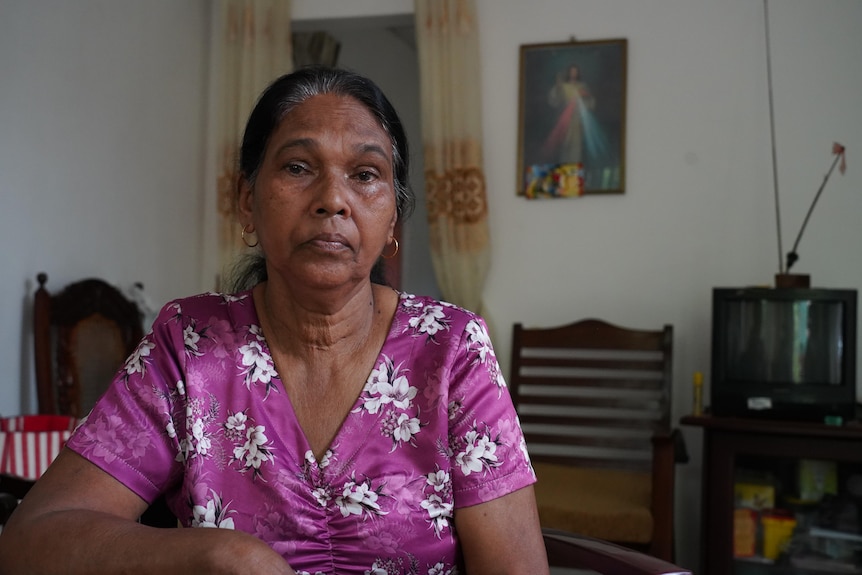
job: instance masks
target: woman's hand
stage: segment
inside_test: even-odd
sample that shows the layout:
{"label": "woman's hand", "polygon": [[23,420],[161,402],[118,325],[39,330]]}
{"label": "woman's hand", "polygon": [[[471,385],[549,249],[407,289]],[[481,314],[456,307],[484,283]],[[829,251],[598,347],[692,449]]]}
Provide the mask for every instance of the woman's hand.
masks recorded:
{"label": "woman's hand", "polygon": [[224,544],[213,547],[206,560],[209,564],[206,568],[208,573],[223,575],[296,575],[295,571],[286,563],[284,559],[261,540],[247,533],[226,530],[194,529],[194,531],[220,531],[232,537],[226,538]]}

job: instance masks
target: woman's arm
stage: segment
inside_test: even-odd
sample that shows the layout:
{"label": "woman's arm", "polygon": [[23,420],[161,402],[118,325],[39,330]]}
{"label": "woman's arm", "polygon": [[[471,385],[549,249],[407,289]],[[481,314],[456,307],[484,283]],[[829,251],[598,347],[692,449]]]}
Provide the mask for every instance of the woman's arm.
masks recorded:
{"label": "woman's arm", "polygon": [[457,509],[455,513],[455,525],[462,547],[467,575],[498,575],[515,574],[548,575],[549,569],[532,486],[528,486],[512,493],[491,501],[473,506]]}
{"label": "woman's arm", "polygon": [[64,450],[34,486],[16,510],[0,535],[0,561],[5,575],[25,575],[122,573],[127,574],[236,574],[296,575],[283,559],[260,540],[248,534],[224,529],[160,529],[142,525],[136,520],[147,507],[147,503],[114,478],[71,450]]}

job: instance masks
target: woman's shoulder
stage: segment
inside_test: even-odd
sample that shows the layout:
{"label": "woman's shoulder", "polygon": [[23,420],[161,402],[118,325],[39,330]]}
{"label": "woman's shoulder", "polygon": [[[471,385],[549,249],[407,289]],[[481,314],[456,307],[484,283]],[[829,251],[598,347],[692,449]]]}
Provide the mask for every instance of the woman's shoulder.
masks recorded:
{"label": "woman's shoulder", "polygon": [[215,292],[206,292],[174,299],[166,303],[162,308],[159,314],[159,319],[174,318],[181,316],[193,318],[228,316],[232,316],[243,310],[255,310],[250,290],[231,294]]}
{"label": "woman's shoulder", "polygon": [[465,326],[472,322],[484,323],[483,319],[476,313],[455,304],[428,296],[411,294],[399,291],[399,301],[398,312],[410,316],[434,315],[446,318],[450,325],[460,325]]}

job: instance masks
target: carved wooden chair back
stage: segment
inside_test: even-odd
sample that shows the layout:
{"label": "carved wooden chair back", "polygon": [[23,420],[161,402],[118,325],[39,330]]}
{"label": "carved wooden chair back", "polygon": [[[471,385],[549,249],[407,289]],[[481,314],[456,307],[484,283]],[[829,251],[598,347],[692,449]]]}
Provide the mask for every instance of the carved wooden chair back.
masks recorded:
{"label": "carved wooden chair back", "polygon": [[34,301],[34,344],[38,407],[39,413],[70,415],[78,418],[86,415],[107,387],[118,370],[143,337],[141,315],[136,304],[128,299],[115,287],[100,279],[86,279],[71,284],[54,296],[46,290],[47,274],[41,273],[37,277],[39,284]]}

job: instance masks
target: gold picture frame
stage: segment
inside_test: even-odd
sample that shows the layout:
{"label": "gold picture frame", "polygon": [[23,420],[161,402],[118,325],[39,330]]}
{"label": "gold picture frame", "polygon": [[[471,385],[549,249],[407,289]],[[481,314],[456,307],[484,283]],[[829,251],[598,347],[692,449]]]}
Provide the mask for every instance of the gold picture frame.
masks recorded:
{"label": "gold picture frame", "polygon": [[625,142],[628,41],[623,38],[582,42],[578,41],[521,45],[520,50],[520,75],[517,194],[529,198],[580,196],[584,194],[621,194],[625,192]]}

